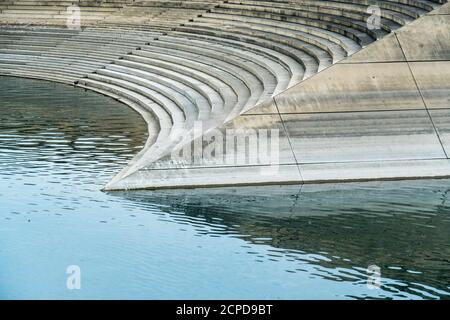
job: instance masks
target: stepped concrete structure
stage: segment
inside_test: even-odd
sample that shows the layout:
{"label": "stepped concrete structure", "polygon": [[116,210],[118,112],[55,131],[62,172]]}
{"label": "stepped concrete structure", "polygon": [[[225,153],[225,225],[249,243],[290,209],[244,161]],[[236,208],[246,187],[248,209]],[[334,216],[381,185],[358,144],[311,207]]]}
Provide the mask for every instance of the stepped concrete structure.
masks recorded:
{"label": "stepped concrete structure", "polygon": [[158,1],[154,0],[5,0],[0,3],[0,75],[33,78],[64,83],[110,96],[139,112],[148,124],[149,137],[144,148],[104,189],[111,190],[267,184],[293,184],[380,179],[450,177],[450,5],[441,0],[346,0],[332,1],[310,0],[223,0]]}

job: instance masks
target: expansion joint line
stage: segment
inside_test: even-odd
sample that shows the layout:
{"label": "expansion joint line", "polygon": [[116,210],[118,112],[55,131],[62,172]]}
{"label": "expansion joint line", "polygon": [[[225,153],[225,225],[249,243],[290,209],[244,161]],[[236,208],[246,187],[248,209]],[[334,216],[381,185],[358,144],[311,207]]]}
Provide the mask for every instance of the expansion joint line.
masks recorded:
{"label": "expansion joint line", "polygon": [[275,97],[272,97],[272,99],[274,103],[277,110],[278,115],[282,125],[285,133],[288,140],[289,145],[295,161],[301,180],[302,185],[303,183],[303,178],[299,165],[299,163],[295,154],[293,146],[288,132],[283,119],[280,113]]}
{"label": "expansion joint line", "polygon": [[402,54],[407,65],[415,85],[418,92],[420,96],[426,111],[434,130],[438,140],[440,144],[446,158],[449,159],[448,155],[445,149],[437,128],[431,114],[423,95],[423,94],[419,86],[412,69],[404,51],[396,32],[393,32],[396,38],[398,44],[402,52]]}

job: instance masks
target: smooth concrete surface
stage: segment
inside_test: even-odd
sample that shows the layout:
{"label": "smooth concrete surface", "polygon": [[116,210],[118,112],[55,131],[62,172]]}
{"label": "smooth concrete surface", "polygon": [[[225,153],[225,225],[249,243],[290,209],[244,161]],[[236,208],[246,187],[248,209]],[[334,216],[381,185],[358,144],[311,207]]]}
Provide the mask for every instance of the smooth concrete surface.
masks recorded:
{"label": "smooth concrete surface", "polygon": [[[450,176],[449,150],[450,144],[449,114],[450,24],[447,4],[439,8],[438,1],[381,1],[381,29],[372,29],[366,23],[369,17],[366,6],[349,1],[292,1],[288,3],[245,0],[213,1],[126,1],[78,2],[82,12],[81,30],[69,30],[51,25],[64,26],[63,8],[52,8],[52,1],[12,0],[0,7],[0,74],[42,79],[72,84],[110,96],[137,110],[146,119],[151,133],[144,149],[106,186],[107,190],[154,188],[200,187],[234,185],[279,184],[413,178]],[[237,135],[236,141],[245,142],[243,147],[220,140],[230,132]],[[277,151],[270,156],[262,152],[269,145]],[[224,162],[207,155],[218,153]]]}
{"label": "smooth concrete surface", "polygon": [[438,109],[430,110],[430,114],[432,118],[435,125],[443,146],[448,156],[450,153],[450,110],[448,107],[444,109]]}
{"label": "smooth concrete surface", "polygon": [[[430,59],[412,63],[416,48],[410,45],[404,48],[400,42],[412,33],[420,39],[425,39],[429,29],[414,30],[411,24],[378,41],[350,57],[276,96],[262,105],[239,117],[244,119],[250,115],[262,118],[262,114],[273,114],[275,109],[281,114],[281,120],[299,172],[295,172],[293,164],[280,165],[282,175],[264,176],[250,166],[227,168],[228,175],[224,176],[220,167],[204,167],[202,172],[187,165],[177,174],[177,169],[142,170],[136,175],[122,181],[120,188],[134,188],[140,185],[147,188],[170,187],[201,187],[211,185],[284,183],[294,183],[294,178],[299,183],[309,183],[382,179],[408,179],[450,176],[450,163],[448,157],[449,130],[447,121],[450,114],[448,68],[448,61],[435,61],[436,57],[450,59],[450,55],[445,55],[445,45],[441,43],[431,44],[422,51],[420,59]],[[439,14],[420,18],[414,24],[419,26],[425,23],[431,27],[435,15],[440,28],[446,25]],[[259,123],[259,128],[270,128],[275,124],[265,121]],[[280,159],[292,152],[281,147]],[[285,178],[286,165],[291,168],[288,172],[292,179]],[[243,128],[251,127],[244,122],[238,127]],[[168,175],[161,179],[163,172]],[[247,173],[241,177],[242,171]]]}
{"label": "smooth concrete surface", "polygon": [[425,103],[428,109],[443,108],[449,108],[450,104],[450,61],[427,61],[425,62],[411,62],[410,65],[413,75],[422,94]]}
{"label": "smooth concrete surface", "polygon": [[365,63],[363,64],[338,64],[323,72],[275,97],[276,104],[281,114],[288,113],[347,112],[363,111],[388,110],[421,109],[423,105],[422,99],[415,86],[414,80],[406,63]]}
{"label": "smooth concrete surface", "polygon": [[406,60],[400,46],[397,38],[395,34],[391,34],[382,39],[384,41],[377,41],[369,45],[371,50],[362,50],[357,52],[348,58],[339,63],[362,63],[385,62],[401,62]]}
{"label": "smooth concrete surface", "polygon": [[408,111],[359,112],[355,113],[332,113],[308,115],[303,114],[289,115],[282,115],[297,159],[298,163],[346,162],[421,159],[433,159],[446,158],[429,117],[425,110]]}
{"label": "smooth concrete surface", "polygon": [[448,15],[429,15],[412,23],[397,33],[398,39],[408,61],[422,61],[443,60],[447,60],[450,54],[450,33],[448,32],[450,27],[450,21]]}

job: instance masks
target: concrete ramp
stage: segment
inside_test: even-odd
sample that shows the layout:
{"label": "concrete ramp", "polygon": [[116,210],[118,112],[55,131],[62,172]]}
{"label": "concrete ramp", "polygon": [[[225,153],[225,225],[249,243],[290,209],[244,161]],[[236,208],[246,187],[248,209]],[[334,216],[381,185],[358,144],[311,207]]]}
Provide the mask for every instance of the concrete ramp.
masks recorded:
{"label": "concrete ramp", "polygon": [[[423,16],[335,64],[238,116],[215,129],[196,128],[174,148],[176,152],[144,165],[146,155],[135,161],[141,162],[137,170],[132,169],[133,164],[108,184],[107,189],[199,187],[235,185],[335,182],[384,179],[438,178],[450,176],[450,22],[450,4],[445,5]],[[234,136],[233,144],[225,138]],[[247,142],[240,146],[239,140]]]}

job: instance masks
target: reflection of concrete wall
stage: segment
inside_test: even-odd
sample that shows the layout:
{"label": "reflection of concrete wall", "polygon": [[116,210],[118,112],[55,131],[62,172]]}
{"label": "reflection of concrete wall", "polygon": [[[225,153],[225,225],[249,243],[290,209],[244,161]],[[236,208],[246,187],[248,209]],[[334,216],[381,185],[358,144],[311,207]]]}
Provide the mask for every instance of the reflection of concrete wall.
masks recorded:
{"label": "reflection of concrete wall", "polygon": [[[319,254],[327,258],[312,263],[336,270],[343,267],[347,270],[357,267],[364,269],[371,264],[381,266],[383,277],[409,282],[422,283],[448,292],[450,277],[448,259],[450,248],[447,244],[450,240],[448,213],[450,209],[448,180],[422,180],[418,181],[402,181],[292,186],[276,186],[198,189],[190,190],[167,190],[124,192],[115,192],[111,195],[129,200],[131,204],[148,207],[151,212],[156,206],[171,215],[164,218],[171,221],[205,227],[197,229],[201,236],[234,236],[254,244],[270,245],[278,253],[293,251],[296,258],[307,254]],[[400,267],[408,268],[416,273],[410,273]],[[389,269],[392,265],[401,269]],[[361,280],[366,281],[364,271]],[[343,280],[348,281],[342,273]]]}
{"label": "reflection of concrete wall", "polygon": [[320,182],[375,179],[391,179],[450,176],[450,128],[449,124],[450,108],[450,5],[446,4],[438,10],[432,12],[365,48],[357,53],[278,95],[268,103],[249,111],[227,124],[227,128],[245,128],[252,127],[281,129],[280,144],[280,169],[276,175],[261,175],[261,166],[194,168],[173,168],[163,162],[158,170],[141,170],[116,184],[117,188],[150,187],[199,186],[239,184]]}

